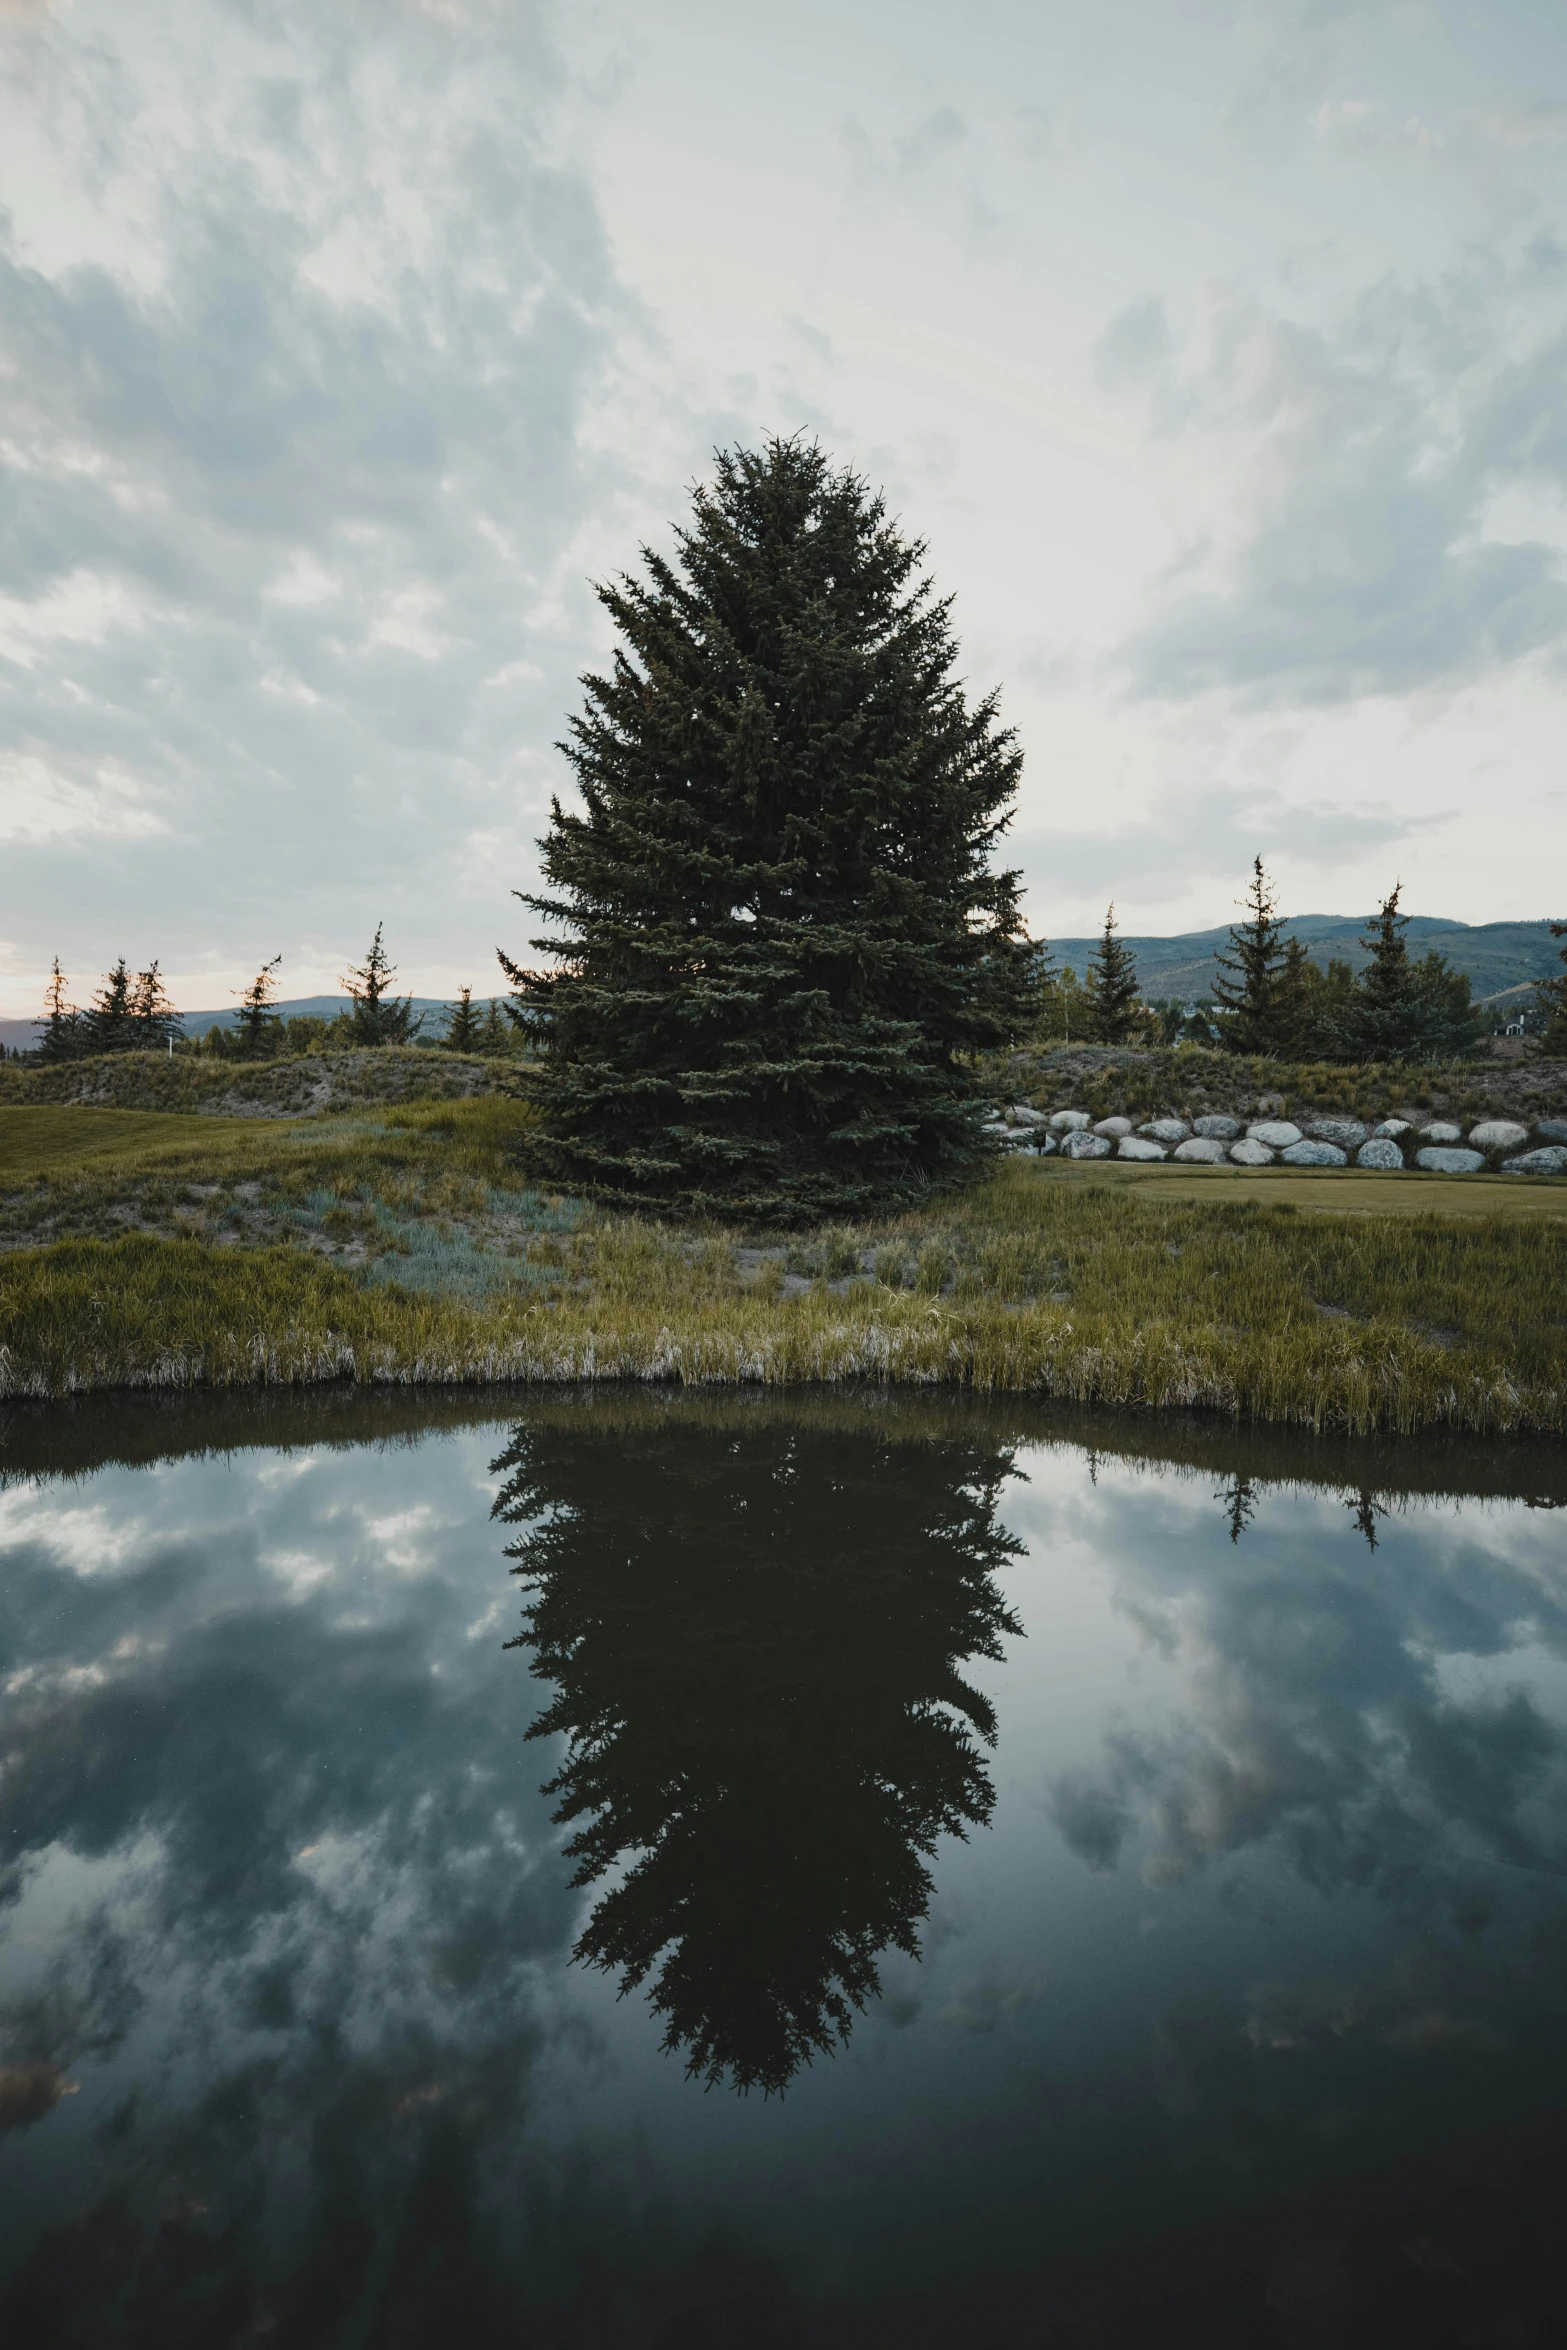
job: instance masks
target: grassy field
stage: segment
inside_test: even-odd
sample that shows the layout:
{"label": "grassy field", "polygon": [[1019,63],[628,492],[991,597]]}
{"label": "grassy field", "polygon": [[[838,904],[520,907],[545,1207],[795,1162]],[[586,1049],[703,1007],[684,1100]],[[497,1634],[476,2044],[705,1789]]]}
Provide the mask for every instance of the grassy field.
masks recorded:
{"label": "grassy field", "polygon": [[890,1222],[799,1236],[681,1230],[600,1215],[523,1182],[509,1153],[524,1129],[517,1104],[491,1097],[288,1123],[38,1107],[0,1111],[0,1395],[50,1397],[97,1389],[351,1380],[366,1383],[592,1380],[937,1382],[1137,1407],[1184,1407],[1312,1428],[1559,1432],[1567,1427],[1567,1185],[1006,1162],[981,1184]]}

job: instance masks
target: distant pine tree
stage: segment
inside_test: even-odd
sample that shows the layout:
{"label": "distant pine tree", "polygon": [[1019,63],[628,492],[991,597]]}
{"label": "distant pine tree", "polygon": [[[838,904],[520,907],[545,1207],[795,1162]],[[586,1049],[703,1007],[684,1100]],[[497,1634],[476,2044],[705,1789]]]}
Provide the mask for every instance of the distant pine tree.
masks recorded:
{"label": "distant pine tree", "polygon": [[1396,887],[1372,920],[1361,942],[1371,956],[1356,982],[1349,1040],[1355,1058],[1372,1062],[1394,1062],[1450,1056],[1469,1048],[1479,1035],[1467,977],[1452,970],[1444,957],[1433,952],[1416,962],[1410,958],[1404,933],[1409,919],[1398,912],[1402,885]]}
{"label": "distant pine tree", "polygon": [[43,1030],[36,1050],[40,1059],[51,1063],[78,1058],[85,1048],[84,1024],[80,1013],[68,999],[68,983],[57,957],[53,958],[51,976],[45,993],[46,1011],[44,1019],[35,1024]]}
{"label": "distant pine tree", "polygon": [[109,973],[84,1018],[86,1050],[94,1054],[105,1054],[132,1049],[137,1041],[133,1008],[134,981],[122,954]]}
{"label": "distant pine tree", "polygon": [[183,1020],[170,999],[160,971],[158,960],[154,959],[149,968],[137,974],[129,1004],[134,1049],[159,1049],[175,1038],[183,1036]]}
{"label": "distant pine tree", "polygon": [[275,974],[283,960],[280,953],[263,965],[239,999],[238,1028],[247,1057],[257,1057],[268,1051],[279,1024],[279,1015],[270,1008],[276,993]]}
{"label": "distant pine tree", "polygon": [[1107,910],[1105,925],[1099,944],[1089,959],[1085,994],[1089,1033],[1095,1041],[1114,1044],[1127,1042],[1140,1024],[1140,990],[1135,959],[1116,933],[1113,901]]}
{"label": "distant pine tree", "polygon": [[473,1007],[471,987],[465,985],[460,990],[458,1002],[452,1009],[442,1043],[446,1049],[460,1053],[474,1053],[480,1049],[483,1029],[479,1016]]}
{"label": "distant pine tree", "polygon": [[378,924],[365,966],[352,968],[340,981],[352,1000],[353,1042],[363,1048],[409,1043],[422,1025],[422,1016],[413,1016],[411,997],[399,999],[391,989],[397,974],[382,946],[383,924]]}
{"label": "distant pine tree", "polygon": [[[1259,855],[1254,861],[1253,879],[1244,902],[1246,919],[1230,929],[1231,954],[1217,954],[1214,996],[1220,1012],[1219,1024],[1224,1043],[1230,1050],[1251,1055],[1271,1054],[1284,1048],[1279,1032],[1278,992],[1285,952],[1279,943],[1283,924],[1277,915],[1274,896]],[[1298,962],[1292,974],[1298,1008],[1303,981]]]}
{"label": "distant pine tree", "polygon": [[527,971],[502,954],[538,1062],[528,1086],[542,1118],[536,1157],[552,1175],[620,1201],[773,1220],[848,1213],[905,1199],[983,1159],[970,1055],[1008,1040],[1022,1007],[1024,960],[1013,873],[993,869],[992,852],[1011,815],[1021,757],[990,696],[970,710],[958,679],[950,610],[920,574],[924,547],[901,536],[864,482],[800,442],[773,441],[762,452],[723,452],[671,562],[647,553],[646,572],[598,591],[622,638],[609,675],[587,678],[587,705],[564,749],[583,795],[580,813],[555,804],[541,856],[552,896],[523,898],[559,932],[531,943],[558,958],[551,970]]}
{"label": "distant pine tree", "polygon": [[[1548,1025],[1540,1044],[1540,1051],[1545,1057],[1567,1059],[1567,971],[1561,976],[1540,983],[1536,990],[1536,998],[1548,1015]],[[1553,922],[1550,926],[1553,938],[1567,939],[1567,923]],[[1567,966],[1567,945],[1560,949],[1560,959]]]}
{"label": "distant pine tree", "polygon": [[1300,939],[1292,934],[1285,943],[1283,960],[1272,980],[1271,1048],[1283,1060],[1298,1062],[1335,1055],[1332,1041],[1323,1035],[1323,978]]}
{"label": "distant pine tree", "polygon": [[508,1052],[512,1041],[512,1032],[496,997],[488,1000],[487,1014],[479,1034],[479,1050],[486,1055],[492,1057]]}

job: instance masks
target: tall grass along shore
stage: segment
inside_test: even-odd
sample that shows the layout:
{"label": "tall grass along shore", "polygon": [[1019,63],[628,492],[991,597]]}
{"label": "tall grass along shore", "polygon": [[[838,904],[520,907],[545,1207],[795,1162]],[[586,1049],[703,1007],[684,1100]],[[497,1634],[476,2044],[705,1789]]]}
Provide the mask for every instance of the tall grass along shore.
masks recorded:
{"label": "tall grass along shore", "polygon": [[1416,1195],[1396,1177],[1400,1213],[1336,1210],[1332,1176],[1183,1188],[1016,1161],[896,1219],[799,1236],[686,1229],[601,1214],[524,1181],[514,1157],[526,1114],[510,1101],[487,1096],[283,1121],[37,1107],[0,1114],[0,1398],[52,1398],[111,1388],[166,1390],[339,1380],[375,1384],[636,1380],[941,1384],[1142,1408],[1188,1408],[1313,1429],[1561,1432],[1567,1416],[1567,1185],[1494,1185],[1505,1214],[1445,1214],[1440,1181]]}

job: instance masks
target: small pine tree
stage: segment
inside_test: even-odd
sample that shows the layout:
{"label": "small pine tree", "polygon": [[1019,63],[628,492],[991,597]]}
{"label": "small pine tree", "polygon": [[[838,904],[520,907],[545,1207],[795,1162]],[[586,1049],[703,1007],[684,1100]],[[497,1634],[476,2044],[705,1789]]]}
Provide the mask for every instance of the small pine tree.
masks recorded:
{"label": "small pine tree", "polygon": [[494,1057],[508,1052],[512,1041],[512,1033],[504,1016],[498,999],[492,997],[488,1002],[487,1015],[479,1032],[478,1049],[487,1056]]}
{"label": "small pine tree", "polygon": [[[1554,1059],[1567,1059],[1567,971],[1562,976],[1541,982],[1536,990],[1536,999],[1548,1015],[1548,1026],[1540,1042],[1539,1050],[1543,1056]],[[1552,937],[1567,940],[1567,923],[1553,922],[1550,926]],[[1567,966],[1567,945],[1560,949],[1560,959]]]}
{"label": "small pine tree", "polygon": [[1282,1059],[1295,1062],[1333,1056],[1331,1044],[1322,1035],[1322,977],[1301,940],[1292,934],[1285,943],[1283,961],[1272,984],[1272,1047]]}
{"label": "small pine tree", "polygon": [[471,987],[465,985],[460,990],[458,1002],[451,1010],[442,1043],[446,1049],[460,1053],[474,1053],[480,1046],[483,1025],[473,1006]]}
{"label": "small pine tree", "polygon": [[49,1063],[78,1058],[84,1049],[83,1021],[75,1005],[68,1001],[68,983],[57,957],[53,958],[51,976],[45,993],[46,1011],[44,1019],[36,1024],[43,1030],[37,1049],[39,1058]]}
{"label": "small pine tree", "polygon": [[122,954],[108,975],[84,1018],[86,1049],[95,1055],[130,1050],[137,1041],[132,1004],[135,984]]}
{"label": "small pine tree", "polygon": [[[1229,1050],[1250,1055],[1269,1054],[1279,1050],[1277,995],[1285,951],[1279,943],[1283,924],[1277,915],[1275,899],[1259,854],[1254,860],[1254,874],[1244,905],[1245,919],[1229,931],[1231,954],[1217,954],[1214,998],[1219,1008],[1221,1033]],[[1300,984],[1298,967],[1294,979]]]}
{"label": "small pine tree", "polygon": [[155,958],[149,968],[137,974],[130,998],[130,1015],[133,1031],[133,1044],[136,1049],[158,1049],[174,1038],[183,1036],[183,1019],[173,1005],[162,977],[158,962]]}
{"label": "small pine tree", "polygon": [[558,934],[530,942],[556,959],[531,972],[502,957],[536,1061],[528,1086],[541,1120],[529,1152],[549,1174],[627,1203],[776,1221],[848,1214],[901,1201],[983,1162],[973,1054],[1006,1042],[1021,1008],[1024,958],[1013,873],[994,869],[992,855],[1011,814],[1022,757],[988,697],[971,710],[958,680],[950,609],[921,574],[924,548],[900,535],[865,482],[800,441],[774,441],[761,451],[724,451],[670,562],[649,553],[645,573],[599,590],[621,637],[609,675],[591,677],[566,752],[581,791],[581,811],[555,806],[540,853],[552,895],[523,898]]}
{"label": "small pine tree", "polygon": [[1127,1042],[1141,1023],[1139,984],[1135,959],[1116,933],[1113,901],[1107,910],[1105,926],[1098,946],[1089,959],[1086,990],[1087,1033],[1097,1042],[1115,1044]]}
{"label": "small pine tree", "polygon": [[1405,934],[1408,918],[1398,911],[1402,885],[1398,883],[1372,920],[1360,943],[1370,956],[1356,983],[1351,1036],[1355,1058],[1369,1062],[1397,1062],[1420,1057],[1426,1045],[1429,1017],[1416,967],[1409,957]]}
{"label": "small pine tree", "polygon": [[262,966],[239,999],[238,1028],[247,1057],[258,1057],[268,1050],[279,1023],[279,1016],[271,1007],[276,991],[275,975],[283,958],[280,953]]}
{"label": "small pine tree", "polygon": [[378,924],[365,966],[352,968],[341,982],[352,1001],[352,1032],[355,1045],[369,1047],[409,1043],[422,1024],[422,1017],[413,1016],[411,997],[399,999],[391,990],[397,974],[386,955],[382,944],[383,925]]}

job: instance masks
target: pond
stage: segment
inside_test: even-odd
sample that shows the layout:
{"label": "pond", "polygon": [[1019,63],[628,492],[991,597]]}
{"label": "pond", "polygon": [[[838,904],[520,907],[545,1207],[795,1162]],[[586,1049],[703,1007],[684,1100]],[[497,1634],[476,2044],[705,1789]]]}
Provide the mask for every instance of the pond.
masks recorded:
{"label": "pond", "polygon": [[312,1397],[12,1414],[0,1432],[0,2333],[18,2345],[680,2345],[1542,2344],[1567,2338],[1567,1517],[1567,1465],[1556,1450],[1320,1442],[914,1396],[582,1392],[523,1397]]}

